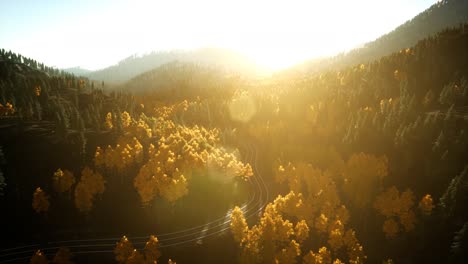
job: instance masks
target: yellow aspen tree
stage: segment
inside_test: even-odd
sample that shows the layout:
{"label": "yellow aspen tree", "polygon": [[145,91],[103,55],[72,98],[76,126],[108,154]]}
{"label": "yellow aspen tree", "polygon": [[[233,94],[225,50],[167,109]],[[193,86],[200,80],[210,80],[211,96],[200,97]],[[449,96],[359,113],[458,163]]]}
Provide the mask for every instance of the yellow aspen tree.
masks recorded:
{"label": "yellow aspen tree", "polygon": [[128,264],[135,264],[152,263],[156,263],[154,262],[146,262],[145,259],[142,254],[135,249],[134,248],[132,252],[130,255],[127,259],[125,263]]}
{"label": "yellow aspen tree", "polygon": [[386,219],[383,225],[383,231],[385,234],[387,238],[394,238],[397,234],[399,231],[399,226],[397,222],[392,218]]}
{"label": "yellow aspen tree", "polygon": [[115,258],[118,263],[126,263],[127,259],[131,256],[134,251],[134,248],[132,244],[128,239],[126,236],[123,236],[120,241],[116,243],[116,247],[114,249]]}
{"label": "yellow aspen tree", "polygon": [[85,167],[82,171],[81,175],[80,182],[83,182],[93,195],[96,194],[101,194],[104,192],[105,188],[105,181],[103,177],[100,173],[92,171],[89,167]]}
{"label": "yellow aspen tree", "polygon": [[295,232],[296,240],[300,243],[301,243],[306,240],[309,236],[309,228],[305,220],[300,220],[302,221],[298,221],[295,226]]}
{"label": "yellow aspen tree", "polygon": [[329,250],[325,247],[321,247],[317,253],[314,253],[312,250],[307,254],[303,257],[303,263],[306,264],[331,264],[331,254]]}
{"label": "yellow aspen tree", "polygon": [[419,207],[421,211],[424,215],[430,215],[434,207],[433,202],[433,200],[430,194],[426,194],[421,200],[419,203]]}
{"label": "yellow aspen tree", "polygon": [[[414,196],[411,190],[407,190],[400,194],[398,190],[395,186],[391,186],[388,190],[377,196],[374,203],[374,207],[378,212],[386,217],[385,221],[382,228],[387,238],[394,238],[400,230],[399,224],[400,223],[403,227],[403,231],[409,232],[415,228],[416,216],[413,210],[414,200]],[[399,219],[399,223],[396,220],[397,217]]]}
{"label": "yellow aspen tree", "polygon": [[71,260],[72,255],[69,249],[67,248],[60,248],[56,253],[52,261],[52,263],[61,264],[73,264],[73,262]]}
{"label": "yellow aspen tree", "polygon": [[231,217],[231,224],[230,222],[231,231],[234,237],[235,241],[240,243],[244,238],[245,237],[248,230],[248,227],[245,218],[241,209],[237,206],[232,210]]}
{"label": "yellow aspen tree", "polygon": [[93,204],[93,195],[87,187],[86,184],[80,181],[75,188],[75,201],[75,205],[78,210],[85,213],[89,212],[92,208]]}
{"label": "yellow aspen tree", "polygon": [[108,129],[112,129],[114,127],[113,124],[113,119],[111,111],[110,113],[109,111],[106,115],[104,126]]}
{"label": "yellow aspen tree", "polygon": [[163,198],[172,203],[173,203],[188,193],[187,182],[186,178],[182,175],[179,176],[181,177],[176,178],[172,178],[165,187],[161,188],[160,189],[160,193]]}
{"label": "yellow aspen tree", "polygon": [[33,194],[33,198],[32,205],[33,208],[37,213],[46,212],[48,211],[50,205],[49,198],[45,192],[39,187],[38,187]]}
{"label": "yellow aspen tree", "polygon": [[81,177],[78,183],[75,188],[75,205],[80,211],[85,213],[89,212],[92,208],[94,199],[97,194],[102,194],[105,189],[105,181],[102,175],[97,172],[93,172],[89,167],[85,167],[82,171]]}
{"label": "yellow aspen tree", "polygon": [[125,111],[122,114],[121,112],[121,117],[122,127],[125,129],[129,128],[132,122],[132,119],[129,113]]}
{"label": "yellow aspen tree", "polygon": [[334,251],[338,251],[344,244],[344,239],[343,241],[344,233],[344,226],[341,222],[340,220],[337,220],[330,224],[329,229],[329,236],[328,243],[330,246]]}
{"label": "yellow aspen tree", "polygon": [[297,255],[298,257],[301,253],[300,246],[295,240],[291,240],[289,244],[285,248],[281,249],[277,254],[276,252],[275,261],[277,263],[290,263],[292,264],[297,263]]}
{"label": "yellow aspen tree", "polygon": [[350,263],[363,263],[363,261],[368,257],[364,255],[364,254],[362,245],[361,245],[356,237],[356,234],[354,230],[350,229],[345,232],[345,234],[343,238],[344,244],[346,247],[347,253],[349,260]]}
{"label": "yellow aspen tree", "polygon": [[357,208],[363,208],[367,206],[374,196],[374,191],[378,185],[388,173],[388,161],[386,157],[376,157],[372,155],[361,153],[357,154],[353,154],[346,163],[346,168],[343,173],[344,179],[344,192]]}
{"label": "yellow aspen tree", "polygon": [[100,167],[105,165],[105,152],[102,148],[98,146],[96,149],[94,157],[94,163],[96,167]]}
{"label": "yellow aspen tree", "polygon": [[75,178],[73,174],[73,173],[68,170],[63,170],[63,171],[59,168],[53,175],[53,184],[54,188],[57,192],[62,193],[69,191],[74,183],[75,183]]}
{"label": "yellow aspen tree", "polygon": [[151,235],[149,239],[146,243],[144,249],[144,254],[146,262],[147,263],[156,263],[158,259],[161,255],[161,253],[159,250],[159,242],[156,236]]}
{"label": "yellow aspen tree", "polygon": [[41,250],[37,250],[31,258],[30,261],[31,264],[48,264],[49,262],[46,256],[45,256]]}

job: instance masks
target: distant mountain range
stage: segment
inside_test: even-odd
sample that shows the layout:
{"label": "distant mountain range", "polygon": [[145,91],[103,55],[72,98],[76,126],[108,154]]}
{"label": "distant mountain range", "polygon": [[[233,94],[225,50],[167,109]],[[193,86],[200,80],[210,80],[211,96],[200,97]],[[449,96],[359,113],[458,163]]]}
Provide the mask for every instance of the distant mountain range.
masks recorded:
{"label": "distant mountain range", "polygon": [[362,63],[366,63],[390,54],[413,46],[419,41],[435,34],[447,28],[455,27],[468,22],[468,0],[443,0],[436,3],[410,20],[388,33],[371,42],[366,43],[361,47],[333,57],[319,58],[314,59],[288,69],[283,72],[298,72],[308,74],[325,70],[339,68]]}
{"label": "distant mountain range", "polygon": [[79,67],[71,67],[73,68],[69,68],[63,69],[63,71],[74,74],[76,76],[88,76],[86,75],[93,73],[91,72],[93,71],[89,70]]}
{"label": "distant mountain range", "polygon": [[[352,65],[369,62],[390,54],[415,45],[419,41],[450,27],[455,27],[463,23],[468,23],[468,0],[442,0],[395,29],[373,41],[366,43],[362,47],[331,57],[315,58],[280,72],[278,74],[309,74],[331,69],[338,69]],[[200,48],[200,49],[185,51],[181,50],[154,52],[140,56],[133,55],[122,60],[118,64],[96,71],[91,71],[77,67],[63,70],[77,75],[87,77],[92,80],[104,81],[108,83],[122,84],[142,74],[153,70],[163,65],[174,62],[193,63],[203,66],[215,67],[236,72],[242,74],[255,75],[268,72],[264,69],[259,68],[257,64],[242,54],[227,49],[217,48]]]}
{"label": "distant mountain range", "polygon": [[264,71],[250,59],[242,54],[227,49],[217,48],[201,48],[199,49],[185,51],[181,50],[154,52],[141,56],[133,55],[120,61],[118,64],[96,71],[90,71],[77,67],[64,70],[77,75],[81,75],[89,78],[93,80],[105,81],[111,83],[122,83],[131,79],[143,73],[154,69],[162,65],[173,62],[195,63],[204,66],[213,66],[232,71],[244,74],[257,74]]}

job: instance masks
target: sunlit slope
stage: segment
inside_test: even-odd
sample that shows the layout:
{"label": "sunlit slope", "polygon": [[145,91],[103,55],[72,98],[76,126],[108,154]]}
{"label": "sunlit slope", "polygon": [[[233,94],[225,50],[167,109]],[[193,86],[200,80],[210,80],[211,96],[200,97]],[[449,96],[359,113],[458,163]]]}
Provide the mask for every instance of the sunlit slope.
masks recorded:
{"label": "sunlit slope", "polygon": [[449,27],[455,27],[462,23],[468,22],[468,2],[464,0],[443,0],[433,5],[429,8],[395,29],[373,41],[366,43],[361,47],[344,54],[340,54],[334,57],[311,60],[295,67],[291,70],[298,70],[308,72],[314,72],[348,66],[359,63],[366,63],[400,50],[415,45],[417,42]]}
{"label": "sunlit slope", "polygon": [[[239,210],[233,209],[231,229],[238,244],[241,258],[289,263],[302,259],[304,263],[330,263],[336,259],[351,263],[462,263],[465,256],[468,219],[466,212],[467,187],[468,125],[468,35],[466,26],[445,30],[411,47],[373,61],[302,78],[284,77],[275,79],[248,91],[256,105],[256,112],[247,124],[247,134],[255,138],[264,160],[270,159],[274,175],[270,177],[280,196],[270,202],[255,225],[247,225]],[[339,211],[343,205],[349,213],[344,217]],[[270,226],[282,226],[275,230]]]}

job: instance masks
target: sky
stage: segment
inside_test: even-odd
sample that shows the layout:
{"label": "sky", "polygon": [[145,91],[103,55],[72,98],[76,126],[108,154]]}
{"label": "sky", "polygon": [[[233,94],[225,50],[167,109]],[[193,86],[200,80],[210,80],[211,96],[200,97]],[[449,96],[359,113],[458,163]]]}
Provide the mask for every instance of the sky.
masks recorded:
{"label": "sky", "polygon": [[261,65],[275,69],[281,69],[312,58],[334,55],[373,40],[397,27],[434,4],[438,0],[342,0],[274,1],[236,0],[232,1],[218,0],[124,0],[0,0],[0,47],[23,55],[57,68],[79,67],[95,70],[109,66],[133,54],[142,54],[152,51],[160,51],[178,49],[194,49],[202,47],[215,47],[228,48],[245,54]]}

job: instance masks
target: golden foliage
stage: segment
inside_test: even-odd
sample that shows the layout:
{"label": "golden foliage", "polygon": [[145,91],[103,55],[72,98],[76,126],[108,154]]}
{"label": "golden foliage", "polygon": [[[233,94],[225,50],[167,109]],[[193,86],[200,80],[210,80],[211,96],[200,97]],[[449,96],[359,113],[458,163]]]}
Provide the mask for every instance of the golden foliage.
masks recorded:
{"label": "golden foliage", "polygon": [[39,187],[38,186],[33,194],[33,198],[32,205],[33,208],[37,213],[46,212],[48,211],[50,205],[49,198],[45,192]]}
{"label": "golden foliage", "polygon": [[147,263],[156,263],[158,259],[161,255],[161,253],[159,250],[159,242],[157,238],[155,236],[151,235],[149,239],[146,243],[144,249],[144,253],[145,259]]}
{"label": "golden foliage", "polygon": [[41,94],[41,85],[40,87],[39,85],[35,87],[34,92],[37,97],[39,97]]}
{"label": "golden foliage", "polygon": [[301,253],[300,246],[295,240],[291,240],[287,246],[279,251],[280,252],[276,253],[275,259],[275,263],[289,263],[293,264],[297,262],[296,259]]}
{"label": "golden foliage", "polygon": [[304,207],[302,194],[297,194],[293,191],[290,191],[287,195],[283,196],[279,196],[274,200],[273,204],[274,204],[276,209],[282,213],[286,214],[288,216],[299,216],[303,215],[303,213]]}
{"label": "golden foliage", "polygon": [[61,193],[69,191],[74,183],[75,183],[75,178],[73,174],[73,173],[68,170],[63,171],[59,168],[53,175],[53,182],[54,188],[57,192]]}
{"label": "golden foliage", "polygon": [[364,254],[362,245],[361,245],[356,237],[356,234],[354,230],[350,229],[345,233],[345,235],[343,238],[344,244],[346,247],[347,253],[349,260],[350,263],[363,263],[363,261],[367,258]]}
{"label": "golden foliage", "polygon": [[[328,237],[327,243],[330,247],[331,251],[324,247],[316,254],[312,251],[305,255],[303,259],[304,263],[332,263],[332,253],[340,252],[344,247],[349,257],[349,263],[361,263],[367,258],[364,254],[362,246],[357,239],[354,231],[351,229],[345,232],[345,225],[349,220],[349,213],[346,207],[341,203],[337,188],[332,178],[340,174],[343,170],[328,170],[323,171],[308,164],[302,163],[295,164],[289,163],[285,165],[280,164],[276,166],[276,181],[282,183],[287,181],[291,191],[285,196],[278,196],[274,201],[272,205],[279,212],[289,217],[297,219],[301,222],[298,222],[295,229],[296,241],[302,242],[299,229],[297,227],[299,223],[303,223],[314,228],[306,232],[314,232],[315,236],[322,237]],[[386,173],[385,158],[378,159],[366,156],[360,156],[350,162],[345,166],[355,167],[358,162],[370,163],[369,161],[376,163],[370,173],[365,171],[366,168],[356,172],[355,175],[360,175],[365,174],[370,175],[372,171],[378,176],[383,177]],[[341,260],[336,258],[335,263],[341,263]],[[307,194],[305,197],[302,192]]]}
{"label": "golden foliage", "polygon": [[[353,230],[349,230],[345,232],[344,224],[340,218],[341,214],[346,221],[349,215],[344,205],[330,211],[329,215],[335,217],[329,218],[323,213],[318,214],[313,222],[314,229],[310,230],[306,219],[302,218],[306,215],[303,211],[311,208],[306,204],[309,200],[302,201],[302,194],[297,195],[292,191],[285,196],[278,196],[273,203],[268,204],[258,224],[250,228],[248,228],[241,210],[236,207],[231,216],[231,229],[237,242],[240,242],[240,247],[242,250],[242,262],[250,263],[274,261],[278,263],[295,263],[294,244],[303,242],[309,238],[311,232],[316,232],[317,235],[324,234],[328,234],[328,243],[334,252],[338,252],[341,248],[345,247],[349,257],[350,262],[361,263],[366,257],[363,252],[363,248],[357,239]],[[304,257],[304,263],[332,263],[332,253],[325,246],[317,253],[310,253]],[[299,220],[295,224],[284,218],[285,215]],[[286,258],[289,262],[280,262]]]}
{"label": "golden foliage", "polygon": [[[279,182],[287,181],[291,191],[288,195],[275,200],[275,204],[277,204],[278,210],[290,216],[294,216],[307,221],[308,225],[326,231],[326,223],[329,217],[340,217],[339,213],[346,217],[344,210],[339,208],[341,202],[334,182],[331,178],[331,172],[327,170],[323,172],[309,164],[301,163],[294,165],[290,163],[286,166],[279,165],[275,179]],[[302,191],[308,194],[307,197],[303,197]],[[320,219],[320,214],[324,216]]]}
{"label": "golden foliage", "polygon": [[362,153],[357,154],[353,154],[348,161],[346,165],[346,169],[344,171],[344,192],[357,208],[363,208],[367,206],[374,196],[373,192],[381,181],[388,173],[388,161],[385,156],[379,157]]}
{"label": "golden foliage", "polygon": [[128,128],[131,124],[132,123],[132,119],[129,113],[125,111],[122,113],[121,114],[121,118],[122,128],[124,129]]}
{"label": "golden foliage", "polygon": [[331,252],[325,247],[321,247],[316,254],[312,250],[307,254],[303,257],[303,263],[308,264],[330,264],[332,263]]}
{"label": "golden foliage", "polygon": [[[231,153],[222,148],[217,147],[219,140],[219,131],[216,129],[208,130],[202,127],[195,126],[191,127],[179,126],[170,121],[161,120],[158,124],[154,131],[156,135],[161,136],[156,146],[150,143],[147,151],[149,159],[146,163],[142,165],[137,175],[134,179],[134,186],[137,190],[143,204],[147,204],[154,199],[158,195],[171,202],[175,202],[188,193],[187,185],[193,170],[205,168],[210,171],[218,171],[229,179],[235,177],[247,178],[253,175],[252,167],[248,164],[245,164],[238,160],[235,153]],[[138,153],[143,153],[142,147]]]}
{"label": "golden foliage", "polygon": [[426,194],[421,200],[419,203],[419,207],[423,214],[426,215],[430,215],[434,207],[433,202],[433,200],[430,194]]}
{"label": "golden foliage", "polygon": [[387,218],[383,226],[383,230],[387,238],[394,238],[399,231],[399,227],[398,222],[395,221],[394,217],[398,217],[400,224],[403,225],[403,229],[408,232],[414,229],[416,221],[416,217],[412,208],[414,204],[414,196],[411,190],[407,190],[400,194],[398,190],[395,186],[389,187],[389,189],[378,196],[377,197],[374,203],[374,208],[380,213]]}
{"label": "golden foliage", "polygon": [[347,224],[350,218],[348,209],[343,205],[342,205],[336,209],[336,219],[339,219],[343,225]]}
{"label": "golden foliage", "polygon": [[88,167],[84,167],[81,174],[80,182],[85,184],[89,190],[92,194],[101,194],[104,192],[105,188],[105,181],[100,173],[96,172],[95,172]]}
{"label": "golden foliage", "polygon": [[94,162],[97,167],[105,167],[109,169],[116,169],[120,172],[124,172],[128,168],[135,164],[141,164],[143,161],[143,147],[139,140],[135,137],[120,137],[117,143],[115,148],[109,145],[104,151],[101,147],[97,147],[95,153],[94,158]]}
{"label": "golden foliage", "polygon": [[413,211],[412,210],[408,210],[410,211],[403,212],[399,217],[400,222],[403,226],[405,230],[406,231],[408,232],[413,230],[415,226],[416,218],[416,217]]}
{"label": "golden foliage", "polygon": [[75,207],[79,209],[82,212],[88,212],[92,209],[93,203],[93,196],[84,183],[80,182],[79,182],[75,188]]}
{"label": "golden foliage", "polygon": [[394,238],[397,234],[399,232],[399,228],[398,223],[392,218],[386,219],[383,225],[383,230],[387,238]]}
{"label": "golden foliage", "polygon": [[[142,253],[135,249],[129,239],[125,236],[122,237],[119,242],[116,243],[114,250],[115,258],[118,263],[135,264],[139,264],[146,263],[150,264],[157,263],[158,258],[161,256],[161,252],[159,250],[159,242],[156,236],[151,235],[146,243]],[[169,259],[169,263],[174,263],[176,262],[171,262]]]}
{"label": "golden foliage", "polygon": [[104,125],[107,129],[113,129],[114,125],[113,124],[113,120],[112,113],[108,112],[106,115]]}
{"label": "golden foliage", "polygon": [[38,250],[37,250],[31,258],[30,261],[31,264],[48,264],[49,262],[47,258],[43,253],[42,251]]}
{"label": "golden foliage", "polygon": [[231,231],[234,237],[235,241],[240,243],[245,237],[248,230],[248,227],[245,218],[241,209],[237,206],[232,210],[231,217],[231,224],[230,222]]}
{"label": "golden foliage", "polygon": [[334,251],[338,251],[344,244],[343,238],[344,236],[344,226],[340,220],[337,220],[329,226],[329,236],[328,243]]}
{"label": "golden foliage", "polygon": [[317,231],[322,232],[322,233],[327,232],[327,230],[328,218],[323,214],[319,214],[321,215],[317,217],[315,221],[315,225],[314,225]]}
{"label": "golden foliage", "polygon": [[297,222],[294,230],[297,241],[301,243],[306,240],[308,239],[310,230],[305,220],[302,220]]}
{"label": "golden foliage", "polygon": [[12,104],[9,102],[7,102],[4,107],[0,102],[0,116],[13,116],[16,111]]}
{"label": "golden foliage", "polygon": [[140,264],[145,263],[145,260],[142,254],[135,249],[134,248],[131,254],[127,259],[125,263],[128,264]]}
{"label": "golden foliage", "polygon": [[172,203],[184,196],[188,193],[187,182],[186,178],[182,175],[177,172],[179,171],[176,171],[173,177],[169,182],[165,184],[165,187],[160,189],[160,195],[168,201]]}
{"label": "golden foliage", "polygon": [[95,166],[97,167],[101,167],[101,166],[105,165],[105,161],[104,150],[100,149],[102,148],[98,146],[96,149],[94,157]]}
{"label": "golden foliage", "polygon": [[249,229],[245,223],[245,219],[239,210],[231,215],[231,225],[232,231],[237,242],[240,238],[240,246],[242,249],[242,256],[243,262],[271,262],[287,259],[291,259],[293,255],[297,256],[298,249],[300,255],[300,250],[298,244],[292,237],[294,234],[293,224],[289,220],[285,220],[275,208],[275,204],[268,204],[258,224]]}
{"label": "golden foliage", "polygon": [[52,261],[52,263],[61,264],[72,264],[73,262],[71,260],[72,255],[69,249],[67,248],[60,248],[56,253]]}
{"label": "golden foliage", "polygon": [[88,213],[92,209],[94,197],[99,194],[103,193],[105,189],[105,181],[103,177],[100,173],[92,171],[89,167],[85,167],[82,171],[80,180],[75,188],[75,206],[82,212]]}
{"label": "golden foliage", "polygon": [[386,191],[378,196],[377,197],[374,203],[374,208],[380,212],[383,216],[389,217],[397,215],[401,213],[401,204],[398,202],[400,201],[399,197],[399,193],[398,189],[394,186],[392,186]]}
{"label": "golden foliage", "polygon": [[123,236],[120,241],[116,243],[116,247],[114,249],[115,258],[118,263],[126,263],[127,259],[133,254],[134,250],[134,248],[131,242],[130,242],[126,236]]}

